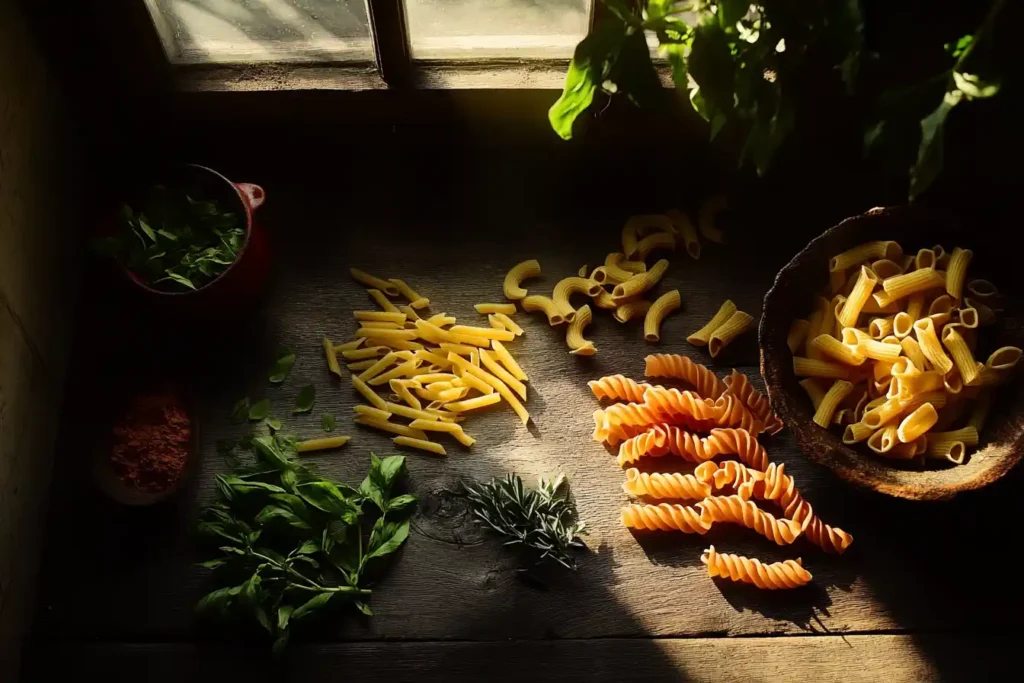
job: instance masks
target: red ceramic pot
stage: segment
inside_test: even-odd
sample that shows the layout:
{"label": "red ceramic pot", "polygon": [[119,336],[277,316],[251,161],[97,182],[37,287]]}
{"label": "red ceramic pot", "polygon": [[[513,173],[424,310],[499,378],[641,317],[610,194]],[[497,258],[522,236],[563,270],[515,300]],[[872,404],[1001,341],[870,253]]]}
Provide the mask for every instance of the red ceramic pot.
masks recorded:
{"label": "red ceramic pot", "polygon": [[235,183],[212,169],[194,164],[186,164],[173,169],[169,184],[184,183],[203,188],[207,195],[234,206],[234,210],[245,216],[246,239],[234,262],[215,279],[195,291],[170,292],[154,289],[140,277],[122,265],[121,269],[131,281],[147,294],[175,308],[204,309],[242,302],[253,298],[260,291],[269,271],[270,260],[268,240],[265,231],[255,219],[255,214],[265,201],[265,193],[262,187],[248,183]]}

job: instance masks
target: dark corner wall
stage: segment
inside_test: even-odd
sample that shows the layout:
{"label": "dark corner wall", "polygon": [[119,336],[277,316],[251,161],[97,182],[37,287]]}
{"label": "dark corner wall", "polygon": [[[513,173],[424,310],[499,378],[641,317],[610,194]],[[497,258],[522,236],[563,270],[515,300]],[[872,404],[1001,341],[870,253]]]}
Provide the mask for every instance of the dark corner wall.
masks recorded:
{"label": "dark corner wall", "polygon": [[0,0],[0,681],[15,681],[21,642],[28,625],[33,597],[33,582],[43,528],[54,437],[69,346],[69,326],[81,248],[81,222],[75,205],[81,200],[75,169],[77,155],[65,116],[67,106],[43,62],[22,13],[14,0]]}

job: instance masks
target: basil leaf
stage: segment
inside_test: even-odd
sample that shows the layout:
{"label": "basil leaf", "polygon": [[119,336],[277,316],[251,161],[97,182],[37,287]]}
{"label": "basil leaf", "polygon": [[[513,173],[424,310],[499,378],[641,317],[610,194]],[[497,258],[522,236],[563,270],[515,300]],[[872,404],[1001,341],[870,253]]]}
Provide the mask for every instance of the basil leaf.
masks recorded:
{"label": "basil leaf", "polygon": [[322,415],[322,419],[321,421],[322,427],[325,432],[330,432],[334,431],[337,425],[336,418],[332,415],[326,413]]}
{"label": "basil leaf", "polygon": [[312,408],[315,400],[315,387],[312,385],[306,385],[300,389],[299,393],[296,400],[296,405],[292,412],[296,414],[309,412]]}
{"label": "basil leaf", "polygon": [[148,224],[143,213],[137,217],[137,224],[144,233],[151,241],[156,242],[156,233]]}
{"label": "basil leaf", "polygon": [[293,611],[291,618],[293,622],[303,618],[328,604],[334,594],[330,592],[325,592],[317,595]]}
{"label": "basil leaf", "polygon": [[273,505],[268,505],[262,509],[255,519],[256,523],[262,526],[277,520],[282,521],[298,529],[308,530],[312,528],[310,525],[301,519],[294,513],[279,506]]}
{"label": "basil leaf", "polygon": [[294,553],[300,555],[312,554],[320,551],[320,545],[314,541],[310,540],[303,543]]}
{"label": "basil leaf", "polygon": [[332,483],[328,481],[315,481],[297,485],[297,493],[308,503],[319,510],[339,516],[342,520],[349,524],[354,524],[358,519],[359,510],[353,502],[345,497],[341,491]]}
{"label": "basil leaf", "polygon": [[280,446],[275,437],[266,436],[262,436],[253,439],[252,444],[255,450],[256,455],[270,465],[280,470],[285,470],[293,467],[293,464],[282,451]]}
{"label": "basil leaf", "polygon": [[404,494],[388,500],[386,504],[386,512],[398,512],[408,507],[413,506],[417,503],[417,497],[410,494]]}
{"label": "basil leaf", "polygon": [[280,349],[278,356],[269,373],[269,381],[272,383],[280,383],[284,381],[294,365],[295,359],[295,354],[287,349]]}
{"label": "basil leaf", "polygon": [[354,604],[358,610],[362,613],[367,616],[374,616],[374,614],[370,608],[366,603],[361,600],[355,600]]}
{"label": "basil leaf", "polygon": [[375,526],[371,534],[370,545],[371,551],[367,559],[378,558],[394,553],[404,543],[408,536],[410,523],[406,521],[400,524],[386,523],[381,524],[383,517]]}
{"label": "basil leaf", "polygon": [[270,417],[265,418],[265,423],[272,432],[276,432],[281,430],[283,425],[281,419]]}
{"label": "basil leaf", "polygon": [[286,631],[294,609],[292,605],[283,605],[278,609],[277,620],[277,627],[279,631]]}
{"label": "basil leaf", "polygon": [[262,399],[251,406],[248,412],[248,419],[251,421],[257,421],[265,419],[269,415],[270,405],[270,399]]}
{"label": "basil leaf", "polygon": [[209,593],[199,600],[195,608],[196,612],[216,611],[223,612],[229,607],[241,590],[241,585],[232,587],[220,588]]}

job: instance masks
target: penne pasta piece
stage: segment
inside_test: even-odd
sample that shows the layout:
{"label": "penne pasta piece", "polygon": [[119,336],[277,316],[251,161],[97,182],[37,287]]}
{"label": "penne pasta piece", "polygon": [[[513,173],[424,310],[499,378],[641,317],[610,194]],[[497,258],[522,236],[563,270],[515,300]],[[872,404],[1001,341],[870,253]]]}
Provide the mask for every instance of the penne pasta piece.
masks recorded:
{"label": "penne pasta piece", "polygon": [[361,324],[363,328],[370,329],[405,329],[403,324],[388,322],[364,321]]}
{"label": "penne pasta piece", "polygon": [[828,390],[821,379],[809,377],[799,382],[808,395],[815,410],[817,410]]}
{"label": "penne pasta piece", "polygon": [[[793,321],[787,336],[787,345],[792,353],[795,354],[804,346],[810,326],[809,321],[802,319],[798,319]],[[688,337],[688,341],[693,343]]]}
{"label": "penne pasta piece", "polygon": [[486,346],[490,346],[490,340],[513,341],[516,335],[512,332],[506,329],[485,328],[457,325],[455,325],[447,331],[456,335],[464,335],[489,340]]}
{"label": "penne pasta piece", "polygon": [[418,398],[409,390],[410,380],[390,379],[389,384],[390,388],[395,392],[398,397],[402,400],[410,407],[416,409],[421,409],[422,405]]}
{"label": "penne pasta piece", "polygon": [[400,295],[400,291],[393,283],[371,275],[361,270],[354,268],[350,268],[350,273],[354,279],[367,287],[371,290],[378,290],[382,291],[388,295],[396,297]]}
{"label": "penne pasta piece", "polygon": [[642,236],[652,232],[661,232],[671,234],[675,231],[672,223],[668,216],[660,214],[633,215],[627,220],[622,230],[622,239],[623,251],[628,258],[635,258],[639,250],[639,243]]}
{"label": "penne pasta piece", "polygon": [[454,412],[465,412],[481,408],[498,403],[503,399],[499,393],[491,393],[457,402],[448,403],[443,406],[444,409]]}
{"label": "penne pasta piece", "polygon": [[958,465],[962,465],[966,454],[966,445],[962,442],[943,442],[933,445],[930,439],[926,449],[926,455],[930,458],[943,459]]}
{"label": "penne pasta piece", "polygon": [[990,355],[986,362],[986,366],[991,369],[1000,372],[1007,373],[1013,370],[1020,361],[1022,353],[1021,349],[1011,346],[1006,346],[998,349]]}
{"label": "penne pasta piece", "polygon": [[336,348],[328,337],[323,337],[323,346],[330,373],[331,372],[340,378],[342,377],[340,366],[336,354]]}
{"label": "penne pasta piece", "polygon": [[921,369],[930,368],[931,366],[924,355],[917,340],[912,337],[907,337],[900,341],[903,350],[907,357],[917,368]]}
{"label": "penne pasta piece", "polygon": [[340,435],[338,436],[326,437],[301,441],[295,444],[295,449],[297,453],[305,453],[338,448],[347,444],[351,437]]}
{"label": "penne pasta piece", "polygon": [[400,311],[406,315],[406,320],[405,324],[407,327],[412,324],[414,326],[413,321],[420,319],[420,317],[414,309],[408,305],[400,307]]}
{"label": "penne pasta piece", "polygon": [[527,390],[525,385],[500,365],[488,351],[482,349],[480,352],[480,359],[484,367],[494,375],[514,390],[524,401],[527,400]]}
{"label": "penne pasta piece", "polygon": [[867,443],[868,447],[877,454],[886,454],[890,452],[894,445],[898,442],[897,435],[897,425],[889,425],[876,431],[868,438]]}
{"label": "penne pasta piece", "polygon": [[727,209],[727,200],[725,194],[716,194],[705,201],[700,207],[698,217],[698,226],[701,236],[711,242],[719,244],[723,244],[726,242],[724,232],[716,225],[718,215]]}
{"label": "penne pasta piece", "polygon": [[356,330],[356,336],[367,337],[389,340],[393,339],[411,341],[417,338],[417,330],[368,328],[362,327]]}
{"label": "penne pasta piece", "polygon": [[963,292],[967,269],[973,257],[973,252],[968,249],[962,249],[959,247],[955,247],[952,252],[947,270],[946,279],[946,291],[952,298],[958,302],[961,300]]}
{"label": "penne pasta piece", "polygon": [[683,243],[688,254],[695,260],[700,259],[701,247],[696,228],[689,215],[677,209],[673,209],[666,212]]}
{"label": "penne pasta piece", "polygon": [[507,330],[517,337],[523,335],[524,333],[523,329],[511,319],[508,315],[501,313],[488,315],[489,321],[495,320]]}
{"label": "penne pasta piece", "polygon": [[402,377],[408,377],[410,372],[416,370],[421,362],[420,360],[415,358],[403,362],[390,370],[368,380],[366,380],[369,385],[374,386],[378,386],[388,384],[390,380]]}
{"label": "penne pasta piece", "polygon": [[527,375],[500,341],[494,340],[491,345],[497,360],[502,363],[511,374],[517,379],[524,382],[529,380]]}
{"label": "penne pasta piece", "polygon": [[344,351],[341,354],[348,360],[362,360],[376,358],[387,354],[391,351],[385,346],[372,346],[364,348]]}
{"label": "penne pasta piece", "polygon": [[368,382],[377,376],[397,360],[396,353],[390,352],[378,360],[359,375],[360,381]]}
{"label": "penne pasta piece", "polygon": [[475,350],[475,347],[466,345],[443,342],[439,345],[442,350],[455,353],[461,356],[470,357]]}
{"label": "penne pasta piece", "polygon": [[392,413],[391,412],[374,407],[362,405],[357,405],[353,407],[353,411],[359,416],[365,417],[380,421],[388,421]]}
{"label": "penne pasta piece", "polygon": [[489,394],[494,392],[494,388],[474,375],[463,372],[461,379],[465,385],[482,393],[483,394]]}
{"label": "penne pasta piece", "polygon": [[742,311],[736,311],[732,315],[725,323],[713,331],[708,343],[708,348],[710,353],[713,358],[717,356],[722,350],[738,336],[748,330],[751,326],[753,322],[753,317]]}
{"label": "penne pasta piece", "polygon": [[392,439],[393,443],[397,446],[403,446],[441,455],[447,455],[446,451],[442,445],[425,439],[413,438],[406,436],[398,436]]}
{"label": "penne pasta piece", "polygon": [[883,280],[889,277],[901,274],[905,271],[902,265],[892,260],[886,259],[882,259],[872,262],[870,268],[878,280]]}
{"label": "penne pasta piece", "polygon": [[821,334],[812,341],[812,345],[825,357],[830,360],[834,360],[847,365],[856,366],[862,365],[865,361],[866,357],[859,353],[856,346],[850,346],[845,344],[832,336]]}
{"label": "penne pasta piece", "polygon": [[858,376],[854,369],[849,366],[809,358],[793,357],[794,374],[801,377],[813,377],[837,379],[852,381],[856,380]]}
{"label": "penne pasta piece", "polygon": [[388,300],[384,293],[377,289],[368,289],[367,292],[371,298],[387,312],[400,312],[396,306]]}
{"label": "penne pasta piece", "polygon": [[386,410],[386,402],[379,396],[363,381],[356,376],[352,376],[351,380],[354,388],[367,399],[372,406],[381,410]]}
{"label": "penne pasta piece", "polygon": [[712,333],[727,322],[737,310],[736,305],[730,300],[726,300],[720,307],[718,311],[707,324],[687,337],[687,341],[693,345],[704,346],[708,344]]}
{"label": "penne pasta piece", "polygon": [[945,353],[936,334],[933,318],[925,318],[915,322],[914,327],[918,342],[924,355],[934,368],[943,374],[949,373],[954,367],[953,362]]}
{"label": "penne pasta piece", "polygon": [[898,312],[892,319],[892,332],[898,339],[902,340],[908,337],[913,330],[914,319],[906,312]]}
{"label": "penne pasta piece", "polygon": [[438,432],[447,433],[451,435],[461,444],[468,447],[472,446],[476,440],[465,432],[461,426],[453,422],[444,422],[432,419],[431,420],[417,419],[410,424],[410,428],[419,429],[426,432]]}
{"label": "penne pasta piece", "polygon": [[421,350],[425,348],[423,344],[413,341],[408,341],[393,339],[386,340],[373,338],[368,338],[367,343],[371,345],[380,346],[384,346],[397,351],[412,351]]}
{"label": "penne pasta piece", "polygon": [[664,294],[656,300],[649,308],[644,321],[644,332],[646,341],[651,342],[656,342],[660,341],[660,326],[664,318],[670,313],[680,307],[681,303],[681,298],[678,290],[673,290]]}
{"label": "penne pasta piece", "polygon": [[865,261],[877,259],[902,260],[903,250],[896,241],[875,241],[865,243],[852,248],[830,259],[829,266],[829,271],[845,270],[858,265]]}
{"label": "penne pasta piece", "polygon": [[439,368],[446,368],[452,366],[452,362],[446,359],[446,358],[431,351],[424,350],[414,351],[414,357],[423,361],[439,366]]}
{"label": "penne pasta piece", "polygon": [[517,311],[515,304],[507,303],[479,303],[474,305],[475,310],[479,313],[484,315],[489,314],[495,314],[499,313],[507,315],[514,315]]}
{"label": "penne pasta piece", "polygon": [[362,371],[371,366],[376,362],[376,358],[371,358],[369,359],[363,360],[353,363],[348,363],[346,367],[349,371],[354,372]]}
{"label": "penne pasta piece", "polygon": [[528,293],[527,290],[521,287],[521,283],[525,280],[541,276],[541,266],[537,260],[532,259],[521,262],[516,265],[507,273],[503,283],[503,292],[507,299],[514,300],[520,300],[526,298]]}
{"label": "penne pasta piece", "polygon": [[857,421],[855,418],[855,410],[851,408],[843,408],[835,411],[831,424],[843,426],[851,424]]}
{"label": "penne pasta piece", "polygon": [[348,350],[356,350],[367,340],[364,338],[357,338],[357,339],[333,346],[335,353],[342,353]]}
{"label": "penne pasta piece", "polygon": [[872,359],[891,364],[897,360],[902,353],[902,347],[900,343],[891,343],[887,341],[874,340],[865,333],[855,328],[844,328],[842,342],[848,346],[855,346],[858,354]]}
{"label": "penne pasta piece", "polygon": [[887,295],[893,300],[898,300],[919,292],[945,287],[946,278],[943,272],[932,269],[921,269],[905,274],[892,277],[882,281],[882,287]]}
{"label": "penne pasta piece", "polygon": [[644,273],[635,275],[624,283],[615,286],[612,296],[621,303],[625,303],[626,298],[641,294],[654,287],[661,279],[669,267],[669,262],[663,258],[657,262],[653,267]]}
{"label": "penne pasta piece", "polygon": [[414,309],[421,309],[429,307],[430,302],[427,298],[422,296],[416,292],[407,284],[402,280],[390,277],[388,281],[398,289],[399,293],[409,301],[409,305]]}
{"label": "penne pasta piece", "polygon": [[407,318],[406,314],[399,312],[392,312],[370,311],[357,310],[353,312],[355,319],[361,321],[387,322],[400,324],[405,322]]}
{"label": "penne pasta piece", "polygon": [[411,407],[391,402],[387,402],[387,410],[392,413],[413,420],[437,420],[441,418],[425,410]]}
{"label": "penne pasta piece", "polygon": [[853,390],[853,383],[843,380],[836,380],[825,395],[817,408],[812,421],[825,429],[831,424],[833,416],[839,405]]}
{"label": "penne pasta piece", "polygon": [[591,311],[589,305],[584,305],[577,311],[574,320],[568,325],[566,336],[566,342],[570,349],[570,353],[576,355],[589,356],[597,353],[596,346],[591,342],[585,339],[582,333],[584,328],[589,325],[592,319]]}
{"label": "penne pasta piece", "polygon": [[845,427],[842,440],[844,444],[851,445],[862,442],[870,437],[875,431],[875,429],[866,425],[862,422],[855,422]]}
{"label": "penne pasta piece", "polygon": [[942,343],[948,351],[953,363],[958,370],[964,384],[970,384],[975,380],[983,366],[974,359],[973,354],[967,343],[957,330],[957,326],[952,324],[945,327],[942,334]]}
{"label": "penne pasta piece", "polygon": [[844,327],[852,327],[856,325],[861,310],[871,295],[878,281],[872,272],[865,266],[861,266],[860,272],[853,289],[845,302],[841,311],[837,318]]}
{"label": "penne pasta piece", "polygon": [[908,443],[914,441],[923,435],[934,426],[938,419],[937,411],[931,403],[924,403],[901,421],[897,429],[897,437],[901,443]]}
{"label": "penne pasta piece", "polygon": [[962,442],[965,446],[976,447],[979,442],[979,436],[978,431],[974,425],[969,425],[956,430],[941,432],[931,432],[928,436],[930,445],[941,449],[944,442]]}
{"label": "penne pasta piece", "polygon": [[455,316],[450,316],[445,313],[438,313],[425,320],[431,325],[441,328],[445,326],[453,325],[457,322]]}
{"label": "penne pasta piece", "polygon": [[893,333],[894,329],[894,323],[893,318],[872,318],[868,327],[870,336],[876,340],[881,340]]}
{"label": "penne pasta piece", "polygon": [[522,299],[521,303],[523,310],[528,312],[541,311],[547,316],[549,324],[553,326],[564,324],[566,321],[558,306],[550,298],[538,295],[531,295]]}

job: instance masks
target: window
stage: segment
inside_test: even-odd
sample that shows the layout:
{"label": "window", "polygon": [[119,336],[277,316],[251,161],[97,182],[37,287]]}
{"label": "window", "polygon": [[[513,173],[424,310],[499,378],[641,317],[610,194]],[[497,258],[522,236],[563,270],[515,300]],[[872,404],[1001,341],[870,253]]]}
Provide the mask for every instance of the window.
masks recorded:
{"label": "window", "polygon": [[348,64],[376,62],[390,84],[389,72],[408,70],[413,61],[480,61],[542,59],[567,60],[590,25],[593,0],[144,0],[169,60],[176,65],[265,63]]}

